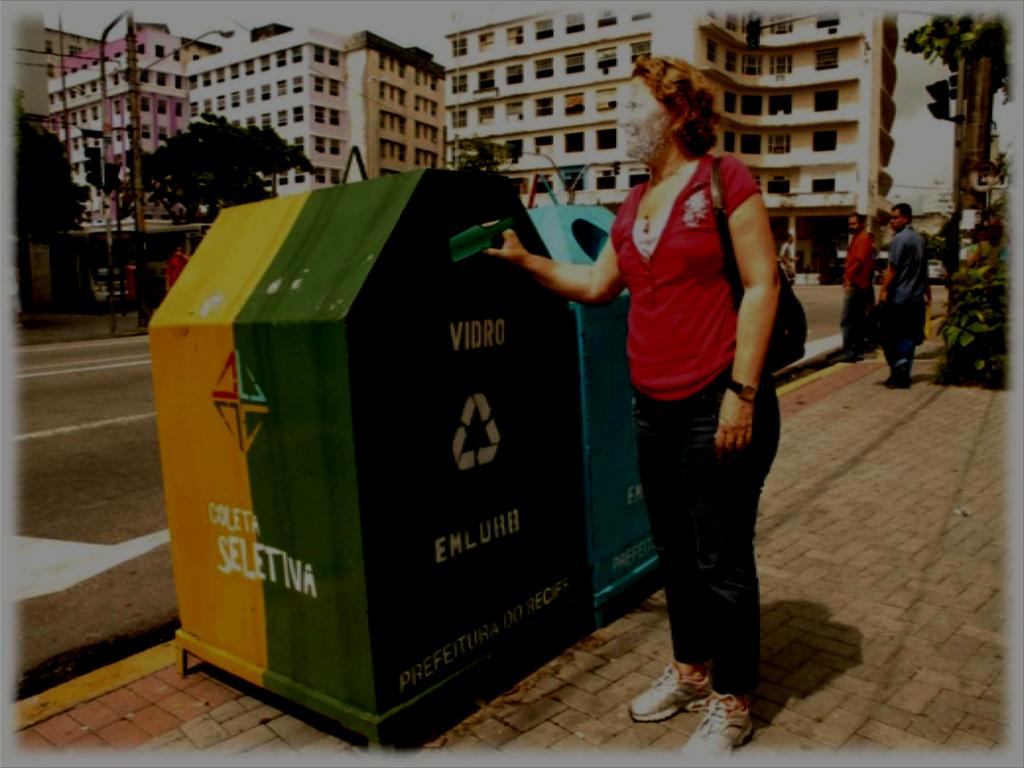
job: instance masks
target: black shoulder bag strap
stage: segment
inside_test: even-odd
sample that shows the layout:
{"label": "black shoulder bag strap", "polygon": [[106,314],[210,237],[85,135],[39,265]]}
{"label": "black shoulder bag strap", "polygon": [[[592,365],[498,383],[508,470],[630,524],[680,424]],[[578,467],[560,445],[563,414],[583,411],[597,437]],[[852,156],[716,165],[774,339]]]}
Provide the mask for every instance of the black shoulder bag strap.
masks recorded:
{"label": "black shoulder bag strap", "polygon": [[712,159],[711,174],[711,191],[713,211],[723,253],[724,268],[732,286],[734,299],[738,308],[742,295],[742,285],[729,228],[728,217],[723,194],[720,173],[721,156],[717,156]]}

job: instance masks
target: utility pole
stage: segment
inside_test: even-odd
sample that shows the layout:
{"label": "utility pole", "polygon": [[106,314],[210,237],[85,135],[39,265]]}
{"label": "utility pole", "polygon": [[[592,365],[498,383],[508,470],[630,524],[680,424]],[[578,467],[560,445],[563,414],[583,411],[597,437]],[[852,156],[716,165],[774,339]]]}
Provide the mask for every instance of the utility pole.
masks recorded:
{"label": "utility pole", "polygon": [[72,155],[72,143],[70,129],[68,105],[68,98],[66,82],[66,74],[64,64],[64,50],[65,48],[62,23],[62,16],[59,16],[59,58],[61,73],[61,86],[63,111],[62,116],[62,121],[64,132],[65,152],[70,163]]}
{"label": "utility pole", "polygon": [[133,13],[129,12],[127,18],[127,33],[126,37],[127,53],[127,78],[129,86],[129,101],[132,156],[132,186],[135,217],[135,254],[136,266],[135,277],[138,306],[138,327],[148,327],[149,309],[146,296],[147,268],[145,249],[145,209],[143,197],[141,172],[142,166],[141,119],[136,31]]}
{"label": "utility pole", "polygon": [[100,190],[104,205],[107,260],[107,297],[110,334],[116,333],[116,318],[113,297],[114,284],[113,277],[113,255],[111,221],[111,194],[108,190],[107,173],[107,156],[111,140],[111,127],[107,94],[107,81],[105,68],[107,37],[111,29],[126,13],[122,12],[103,29],[100,44],[100,80],[102,131],[101,184]]}

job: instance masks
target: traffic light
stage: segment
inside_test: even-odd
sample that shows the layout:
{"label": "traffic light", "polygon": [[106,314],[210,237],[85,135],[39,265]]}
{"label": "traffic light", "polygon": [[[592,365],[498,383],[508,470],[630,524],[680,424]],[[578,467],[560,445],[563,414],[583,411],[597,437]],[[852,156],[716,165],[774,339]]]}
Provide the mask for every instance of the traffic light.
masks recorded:
{"label": "traffic light", "polygon": [[95,187],[99,188],[103,186],[101,158],[101,149],[98,147],[86,147],[84,151],[86,158],[86,179],[87,183]]}
{"label": "traffic light", "polygon": [[761,27],[760,18],[756,15],[750,15],[746,22],[746,35],[747,47],[752,50],[759,48],[760,42],[760,35]]}
{"label": "traffic light", "polygon": [[956,80],[951,78],[947,80],[940,80],[926,86],[926,90],[934,101],[926,105],[934,118],[956,122],[963,122],[964,118],[962,115],[950,116],[950,100],[956,98]]}

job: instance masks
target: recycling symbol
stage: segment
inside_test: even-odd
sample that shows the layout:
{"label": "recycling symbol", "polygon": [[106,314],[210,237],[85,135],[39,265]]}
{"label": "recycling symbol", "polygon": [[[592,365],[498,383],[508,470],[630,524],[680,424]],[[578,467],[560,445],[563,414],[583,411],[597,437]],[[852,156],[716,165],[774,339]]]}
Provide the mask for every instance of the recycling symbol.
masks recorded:
{"label": "recycling symbol", "polygon": [[[452,445],[453,455],[459,469],[465,470],[491,462],[495,458],[500,437],[498,429],[494,421],[491,417],[491,410],[485,395],[478,393],[467,398],[462,412],[461,423],[456,432]],[[474,417],[478,414],[484,424],[485,432],[491,444],[474,450],[470,449],[464,450],[467,437],[467,428],[473,423]]]}

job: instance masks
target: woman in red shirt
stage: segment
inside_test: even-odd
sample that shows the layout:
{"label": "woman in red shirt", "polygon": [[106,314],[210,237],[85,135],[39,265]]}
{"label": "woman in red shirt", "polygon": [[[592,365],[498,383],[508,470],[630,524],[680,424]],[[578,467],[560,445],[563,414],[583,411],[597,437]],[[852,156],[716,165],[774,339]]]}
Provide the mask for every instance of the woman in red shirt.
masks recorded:
{"label": "woman in red shirt", "polygon": [[543,285],[572,300],[585,303],[609,302],[627,286],[630,292],[627,349],[635,400],[634,417],[641,477],[665,584],[674,660],[659,680],[629,705],[634,720],[657,722],[683,710],[707,710],[704,720],[686,747],[690,754],[724,754],[750,738],[749,694],[758,685],[759,598],[753,541],[759,495],[779,442],[779,411],[773,380],[763,367],[777,305],[778,287],[773,238],[758,186],[744,165],[730,155],[722,158],[720,172],[743,294],[737,308],[715,223],[710,194],[711,147],[716,143],[714,95],[708,82],[684,60],[653,57],[636,62],[619,120],[629,156],[650,166],[651,180],[633,188],[618,212],[609,241],[594,265],[571,264],[527,253],[512,230],[505,231],[503,248],[484,251],[523,266]]}

